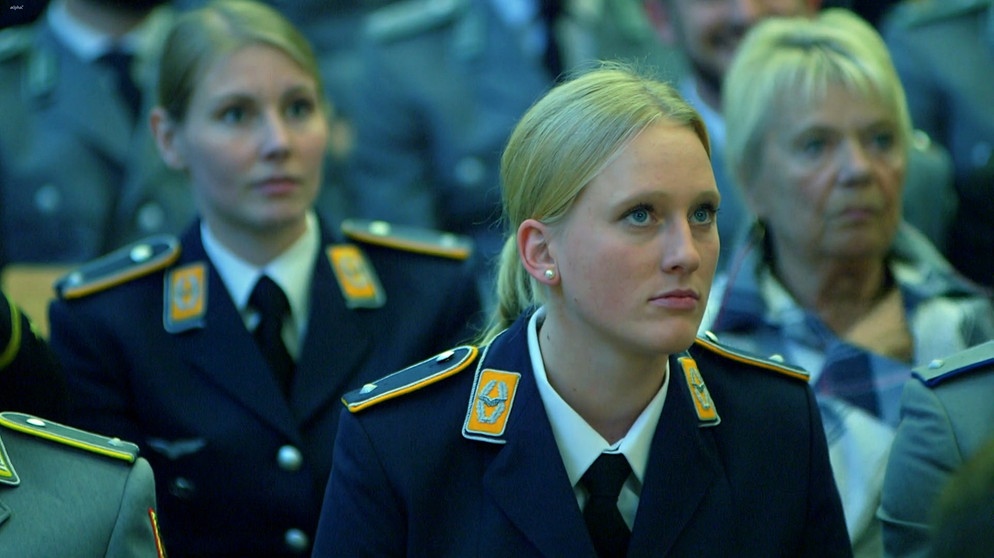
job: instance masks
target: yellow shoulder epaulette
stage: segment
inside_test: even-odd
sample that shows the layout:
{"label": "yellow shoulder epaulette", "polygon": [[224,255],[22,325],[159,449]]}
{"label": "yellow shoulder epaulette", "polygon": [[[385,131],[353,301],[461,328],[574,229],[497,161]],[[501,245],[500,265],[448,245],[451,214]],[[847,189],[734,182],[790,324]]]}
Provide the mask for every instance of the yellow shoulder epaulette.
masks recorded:
{"label": "yellow shoulder epaulette", "polygon": [[464,8],[469,5],[467,0],[407,0],[390,4],[376,10],[369,15],[366,23],[365,34],[379,42],[386,42],[400,40],[437,27],[451,20]]}
{"label": "yellow shoulder epaulette", "polygon": [[713,333],[709,332],[696,338],[695,345],[732,360],[748,364],[807,382],[810,374],[805,370],[770,358],[769,359],[750,354],[719,343]]}
{"label": "yellow shoulder epaulette", "polygon": [[341,225],[342,231],[351,239],[371,244],[383,246],[405,251],[460,260],[466,260],[473,252],[473,242],[468,236],[416,227],[392,224],[377,220],[345,219]]}
{"label": "yellow shoulder epaulette", "polygon": [[380,379],[344,395],[342,400],[351,413],[356,413],[379,403],[417,390],[452,376],[468,367],[474,360],[479,351],[476,347],[466,345],[449,350]]}
{"label": "yellow shoulder epaulette", "polygon": [[974,346],[941,359],[936,359],[925,365],[914,369],[912,374],[931,388],[945,381],[971,372],[975,370],[990,367],[994,362],[994,341],[988,341],[982,344]]}
{"label": "yellow shoulder epaulette", "polygon": [[1,412],[0,417],[0,425],[12,430],[108,457],[132,463],[138,458],[139,447],[133,443],[88,432],[23,413],[13,412]]}
{"label": "yellow shoulder epaulette", "polygon": [[55,290],[61,299],[73,299],[83,297],[132,280],[169,266],[180,256],[180,245],[178,239],[170,235],[158,235],[124,247],[92,261],[69,273],[55,282]]}

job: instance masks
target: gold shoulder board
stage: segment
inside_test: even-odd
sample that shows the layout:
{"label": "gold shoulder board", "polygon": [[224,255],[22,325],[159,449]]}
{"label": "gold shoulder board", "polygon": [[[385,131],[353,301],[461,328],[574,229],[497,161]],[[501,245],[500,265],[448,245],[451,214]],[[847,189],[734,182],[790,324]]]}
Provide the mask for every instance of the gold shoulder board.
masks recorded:
{"label": "gold shoulder board", "polygon": [[807,382],[809,378],[808,372],[802,368],[793,366],[771,359],[766,359],[740,351],[736,349],[718,343],[711,333],[711,338],[700,336],[696,338],[695,345],[732,360],[748,364]]}
{"label": "gold shoulder board", "polygon": [[111,438],[81,430],[26,414],[15,412],[2,412],[0,416],[0,425],[12,430],[66,445],[79,449],[132,463],[136,460],[139,450],[137,445],[115,438]]}
{"label": "gold shoulder board", "polygon": [[349,238],[370,244],[388,247],[399,250],[460,260],[466,260],[473,252],[473,241],[468,237],[452,233],[416,227],[391,224],[384,221],[372,220],[346,219],[341,226],[342,230]]}
{"label": "gold shoulder board", "polygon": [[180,256],[180,247],[178,239],[169,235],[160,235],[126,246],[90,262],[72,271],[56,281],[55,288],[59,298],[70,299],[80,298],[132,280],[168,266]]}
{"label": "gold shoulder board", "polygon": [[342,400],[351,413],[356,413],[384,401],[410,393],[454,375],[463,370],[472,363],[478,353],[478,348],[466,345],[449,350],[368,384],[343,396]]}

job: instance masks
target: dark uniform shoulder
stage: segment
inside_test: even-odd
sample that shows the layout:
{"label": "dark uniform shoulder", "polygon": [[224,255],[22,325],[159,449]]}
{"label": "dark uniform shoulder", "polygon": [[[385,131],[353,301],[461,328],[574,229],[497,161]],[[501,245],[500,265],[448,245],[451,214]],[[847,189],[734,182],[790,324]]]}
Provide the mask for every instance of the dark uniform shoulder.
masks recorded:
{"label": "dark uniform shoulder", "polygon": [[477,347],[466,345],[449,350],[370,383],[343,396],[342,400],[350,412],[356,413],[380,403],[421,389],[461,372],[472,364],[479,352]]}
{"label": "dark uniform shoulder", "polygon": [[21,25],[0,30],[0,64],[11,59],[29,54],[34,41],[35,33],[33,26],[27,25]]}
{"label": "dark uniform shoulder", "polygon": [[467,260],[473,252],[473,243],[471,239],[462,235],[429,229],[392,224],[382,221],[374,220],[346,219],[341,226],[343,233],[352,240],[368,244],[386,247],[402,251],[410,252],[459,260]]}
{"label": "dark uniform shoulder", "polygon": [[937,23],[948,19],[971,14],[990,7],[992,3],[991,0],[913,0],[901,2],[887,14],[884,25],[888,27],[911,28]]}
{"label": "dark uniform shoulder", "polygon": [[766,359],[720,343],[715,335],[711,332],[706,332],[695,340],[694,346],[726,359],[806,382],[810,379],[808,372],[804,369],[783,363],[781,358],[775,355]]}
{"label": "dark uniform shoulder", "polygon": [[[96,434],[23,413],[15,412],[2,412],[0,416],[0,426],[10,430],[56,444],[117,460],[130,464],[135,462],[138,457],[139,447],[133,443]],[[15,485],[19,483],[16,472],[1,443],[0,446],[0,478],[0,482]]]}
{"label": "dark uniform shoulder", "polygon": [[390,42],[404,39],[439,27],[454,20],[468,4],[468,0],[403,0],[383,7],[371,13],[366,21],[365,34],[376,42]]}
{"label": "dark uniform shoulder", "polygon": [[913,375],[929,387],[934,387],[954,378],[960,377],[975,371],[991,367],[994,363],[994,340],[974,346],[941,359],[936,359],[925,365],[914,369]]}
{"label": "dark uniform shoulder", "polygon": [[73,299],[87,296],[127,282],[165,268],[177,260],[181,250],[179,240],[172,235],[158,235],[121,248],[85,264],[61,277],[55,284],[56,294],[63,299]]}

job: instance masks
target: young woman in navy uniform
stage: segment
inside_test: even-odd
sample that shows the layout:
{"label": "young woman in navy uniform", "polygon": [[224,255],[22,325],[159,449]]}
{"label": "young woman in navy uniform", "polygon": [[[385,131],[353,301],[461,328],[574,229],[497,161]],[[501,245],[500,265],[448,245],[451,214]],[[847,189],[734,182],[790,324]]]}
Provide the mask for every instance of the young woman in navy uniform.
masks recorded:
{"label": "young woman in navy uniform", "polygon": [[[277,11],[255,2],[222,1],[180,16],[166,41],[160,70],[159,103],[150,120],[165,163],[188,174],[201,217],[179,238],[159,237],[135,244],[81,267],[58,283],[59,298],[50,308],[51,344],[64,366],[71,389],[73,424],[138,443],[157,475],[162,532],[171,556],[295,556],[309,553],[330,468],[341,395],[383,373],[469,338],[479,304],[471,273],[469,245],[459,237],[434,232],[398,230],[385,223],[346,222],[336,231],[313,210],[328,140],[326,110],[314,57],[304,38]],[[258,284],[270,288],[265,299],[283,306],[270,318]]]}
{"label": "young woman in navy uniform", "polygon": [[[707,132],[699,116],[667,85],[609,65],[556,87],[524,115],[511,137],[502,159],[504,217],[509,230],[498,275],[499,307],[481,346],[462,346],[371,383],[344,397],[349,411],[342,419],[313,556],[851,556],[839,497],[832,476],[818,408],[803,371],[739,354],[697,335],[720,249],[715,221],[719,200],[709,160]],[[601,490],[593,478],[602,467],[617,473],[615,486]]]}

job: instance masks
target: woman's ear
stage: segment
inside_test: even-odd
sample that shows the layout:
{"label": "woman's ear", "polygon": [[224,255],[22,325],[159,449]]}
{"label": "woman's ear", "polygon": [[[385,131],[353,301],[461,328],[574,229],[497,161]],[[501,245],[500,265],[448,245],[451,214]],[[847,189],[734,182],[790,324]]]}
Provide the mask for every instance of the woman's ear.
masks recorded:
{"label": "woman's ear", "polygon": [[162,107],[155,107],[150,114],[150,125],[161,157],[169,168],[182,171],[187,168],[178,137],[177,125],[170,117]]}
{"label": "woman's ear", "polygon": [[541,283],[548,285],[559,284],[559,272],[550,242],[552,239],[550,226],[535,219],[526,219],[519,226],[517,233],[518,249],[523,266],[530,275]]}

